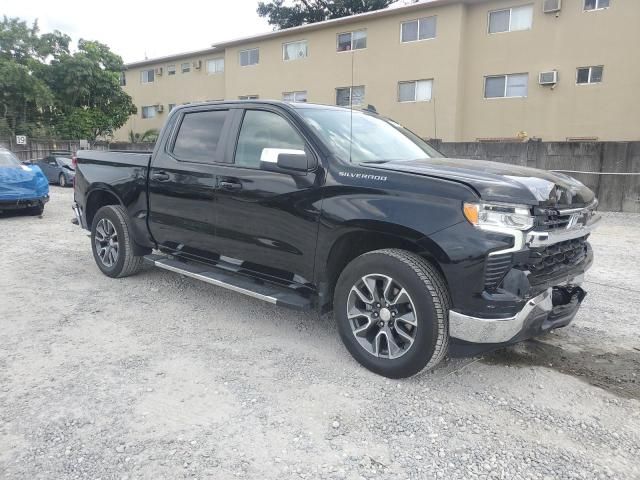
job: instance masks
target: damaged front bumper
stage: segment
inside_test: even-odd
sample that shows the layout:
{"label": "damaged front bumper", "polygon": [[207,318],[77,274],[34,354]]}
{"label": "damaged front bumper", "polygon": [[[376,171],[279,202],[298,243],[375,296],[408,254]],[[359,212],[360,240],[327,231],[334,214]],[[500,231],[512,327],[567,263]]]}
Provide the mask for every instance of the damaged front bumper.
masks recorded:
{"label": "damaged front bumper", "polygon": [[600,222],[600,216],[588,208],[561,211],[560,215],[582,218],[583,213],[587,211],[586,220],[580,224],[570,220],[566,227],[553,230],[512,233],[514,240],[511,248],[495,251],[488,254],[485,264],[485,290],[475,300],[483,299],[474,309],[454,309],[449,312],[450,336],[453,344],[468,346],[467,353],[477,352],[515,343],[567,325],[573,320],[586,294],[581,287],[585,273],[593,264],[593,251],[587,239]]}
{"label": "damaged front bumper", "polygon": [[450,336],[459,342],[475,344],[505,345],[514,343],[536,336],[549,330],[566,326],[573,320],[586,294],[582,287],[583,274],[570,280],[567,284],[551,287],[527,301],[523,308],[516,315],[506,318],[479,318],[451,311],[449,317]]}

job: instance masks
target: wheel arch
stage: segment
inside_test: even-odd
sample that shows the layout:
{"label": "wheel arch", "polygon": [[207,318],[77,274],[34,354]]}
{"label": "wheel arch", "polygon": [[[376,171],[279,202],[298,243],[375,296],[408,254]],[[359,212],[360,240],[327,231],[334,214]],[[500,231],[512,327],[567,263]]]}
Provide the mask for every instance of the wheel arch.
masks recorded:
{"label": "wheel arch", "polygon": [[442,258],[443,253],[435,243],[420,233],[395,225],[387,225],[381,229],[379,224],[376,229],[361,229],[345,232],[335,240],[331,246],[327,257],[322,267],[324,269],[319,287],[320,295],[319,308],[323,311],[328,311],[332,309],[334,289],[340,274],[350,262],[361,255],[372,251],[391,248],[405,250],[416,254],[425,259],[436,268],[446,283],[446,277],[438,259]]}
{"label": "wheel arch", "polygon": [[85,214],[87,225],[90,229],[96,213],[101,208],[108,205],[118,205],[125,206],[121,200],[114,192],[107,188],[100,186],[94,188],[88,193],[85,208]]}

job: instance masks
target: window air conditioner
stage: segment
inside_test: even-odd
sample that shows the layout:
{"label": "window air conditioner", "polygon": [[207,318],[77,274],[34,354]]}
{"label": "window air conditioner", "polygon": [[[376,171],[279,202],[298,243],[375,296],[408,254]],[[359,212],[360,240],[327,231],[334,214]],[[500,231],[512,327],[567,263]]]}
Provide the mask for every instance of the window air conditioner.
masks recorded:
{"label": "window air conditioner", "polygon": [[542,72],[540,73],[539,78],[539,84],[542,85],[554,85],[558,83],[558,72],[554,70],[555,71]]}
{"label": "window air conditioner", "polygon": [[561,10],[561,6],[562,0],[544,0],[543,3],[543,12],[546,13],[555,13],[560,11]]}

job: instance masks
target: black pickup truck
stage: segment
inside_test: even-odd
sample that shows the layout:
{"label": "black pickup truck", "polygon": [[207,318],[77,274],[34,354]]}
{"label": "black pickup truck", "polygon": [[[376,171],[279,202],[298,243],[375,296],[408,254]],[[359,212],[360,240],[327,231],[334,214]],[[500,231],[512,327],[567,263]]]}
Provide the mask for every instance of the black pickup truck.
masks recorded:
{"label": "black pickup truck", "polygon": [[370,370],[392,378],[406,377],[438,364],[448,352],[468,354],[517,342],[571,323],[586,293],[579,286],[594,257],[587,239],[599,219],[594,193],[570,176],[523,167],[483,161],[445,158],[420,138],[394,122],[372,113],[328,106],[264,101],[188,104],[172,111],[152,152],[78,152],[74,208],[80,225],[91,232],[91,243],[96,264],[109,277],[125,277],[138,272],[144,262],[276,304],[302,309],[333,310],[340,335],[351,355]]}

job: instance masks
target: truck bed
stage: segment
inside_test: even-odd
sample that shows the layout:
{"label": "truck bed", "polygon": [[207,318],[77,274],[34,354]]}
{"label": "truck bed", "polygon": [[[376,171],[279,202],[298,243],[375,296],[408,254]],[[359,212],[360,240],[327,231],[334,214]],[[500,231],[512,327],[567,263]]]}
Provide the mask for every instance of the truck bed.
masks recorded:
{"label": "truck bed", "polygon": [[77,152],[77,158],[78,164],[107,163],[111,165],[140,166],[148,167],[152,151],[137,151],[115,150],[81,150]]}
{"label": "truck bed", "polygon": [[86,228],[90,229],[93,216],[95,212],[89,204],[92,196],[112,195],[116,203],[120,203],[127,208],[137,240],[145,243],[149,238],[146,222],[148,205],[147,194],[147,175],[151,158],[153,152],[127,151],[109,151],[86,150],[77,152],[77,161],[74,194],[75,200],[85,214]]}

